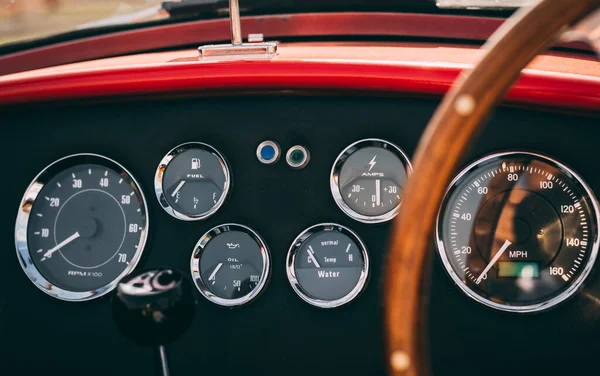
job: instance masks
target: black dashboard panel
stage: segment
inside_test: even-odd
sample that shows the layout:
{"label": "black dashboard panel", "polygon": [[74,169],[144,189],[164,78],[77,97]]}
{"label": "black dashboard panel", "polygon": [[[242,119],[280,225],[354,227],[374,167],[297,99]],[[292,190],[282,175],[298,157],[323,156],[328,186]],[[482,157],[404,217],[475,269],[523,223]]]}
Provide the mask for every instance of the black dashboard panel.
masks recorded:
{"label": "black dashboard panel", "polygon": [[[174,267],[189,275],[190,253],[201,235],[217,225],[231,222],[247,225],[259,233],[271,248],[272,277],[262,296],[246,307],[231,309],[216,306],[199,295],[196,320],[184,338],[169,347],[172,375],[209,374],[314,375],[385,374],[382,306],[383,274],[390,223],[371,225],[353,221],[337,207],[330,192],[329,175],[334,160],[346,146],[361,139],[374,137],[392,141],[410,156],[438,101],[419,99],[397,98],[259,96],[189,99],[33,107],[22,106],[1,110],[4,180],[0,189],[3,203],[0,262],[4,289],[0,295],[0,368],[28,375],[45,373],[99,375],[149,374],[153,371],[152,350],[138,347],[121,336],[111,320],[110,297],[79,303],[61,302],[43,294],[29,281],[19,265],[14,248],[14,225],[19,202],[30,181],[48,164],[67,155],[84,152],[104,155],[121,163],[139,180],[148,202],[150,236],[139,268]],[[496,375],[579,374],[593,369],[600,332],[600,272],[595,269],[583,290],[560,306],[545,313],[521,315],[498,312],[475,303],[454,286],[434,252],[432,256],[429,332],[432,368],[435,374],[463,373]],[[353,230],[366,242],[371,262],[370,280],[362,296],[341,309],[323,310],[308,305],[295,294],[286,278],[285,259],[292,240],[306,228],[321,222],[336,222]],[[490,152],[507,149],[534,150],[554,157],[573,167],[599,195],[600,185],[596,157],[599,119],[513,108],[500,108],[464,163]],[[214,216],[200,222],[181,222],[164,213],[155,198],[153,184],[155,170],[163,155],[175,146],[190,140],[211,144],[227,158],[232,170],[231,196]],[[264,140],[275,140],[285,151],[296,143],[308,147],[312,160],[304,170],[291,170],[283,159],[273,166],[263,165],[256,159],[256,147]]]}

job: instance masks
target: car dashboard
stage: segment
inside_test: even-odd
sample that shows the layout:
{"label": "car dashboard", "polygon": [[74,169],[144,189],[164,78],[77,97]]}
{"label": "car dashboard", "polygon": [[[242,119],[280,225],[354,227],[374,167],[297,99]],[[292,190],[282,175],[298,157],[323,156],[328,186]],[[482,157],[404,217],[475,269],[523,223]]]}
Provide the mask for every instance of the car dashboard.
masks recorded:
{"label": "car dashboard", "polygon": [[[175,43],[184,30],[208,30],[225,20],[205,20],[124,31],[0,56],[0,91],[0,117],[4,133],[0,154],[5,166],[0,263],[5,290],[0,297],[0,336],[6,343],[0,357],[2,367],[25,374],[52,373],[98,375],[150,374],[161,367],[154,362],[167,354],[170,375],[199,373],[280,375],[387,374],[385,301],[391,237],[401,223],[395,220],[405,199],[403,191],[418,162],[417,147],[442,97],[482,55],[472,41],[501,24],[500,19],[435,15],[332,13],[247,18],[246,24],[277,31],[289,40],[279,42],[277,54],[266,59],[201,59],[197,51]],[[600,327],[600,281],[598,263],[600,209],[594,192],[600,192],[595,156],[600,103],[600,69],[592,54],[567,45],[558,47],[531,62],[464,156],[441,204],[427,254],[429,273],[420,290],[426,302],[425,339],[432,374],[463,372],[488,375],[577,374],[593,370]],[[293,40],[293,36],[324,17],[337,21],[316,30],[324,40]],[[397,39],[371,38],[380,24],[393,23]],[[159,309],[185,300],[185,315]],[[334,42],[337,28],[363,35]],[[455,111],[473,111],[475,104],[466,100]],[[357,16],[374,31],[355,30]],[[127,319],[131,306],[139,307],[140,318]],[[422,26],[433,21],[442,28],[425,31]],[[207,43],[218,40],[216,32],[205,37]],[[471,32],[454,27],[464,20]],[[46,63],[41,57],[49,51],[53,57]],[[423,22],[396,26],[409,19]]]}
{"label": "car dashboard", "polygon": [[[342,96],[236,95],[212,98],[131,100],[123,102],[49,106],[28,110],[19,106],[4,111],[5,139],[2,158],[13,163],[2,193],[14,209],[32,179],[51,162],[73,154],[88,153],[104,156],[123,165],[136,180],[147,204],[147,241],[139,264],[140,268],[173,267],[191,277],[190,262],[199,240],[212,229],[226,224],[240,224],[258,233],[270,252],[270,275],[261,293],[248,304],[226,308],[197,293],[197,315],[189,331],[169,348],[173,372],[197,369],[235,374],[242,372],[260,373],[319,374],[360,372],[383,374],[382,298],[387,244],[392,222],[365,223],[352,218],[337,205],[331,190],[331,173],[337,158],[348,146],[365,139],[384,140],[401,148],[410,159],[426,124],[439,101],[432,99]],[[591,275],[584,289],[559,307],[539,314],[517,315],[490,309],[466,297],[449,278],[437,253],[433,255],[431,269],[429,335],[434,372],[460,368],[468,352],[469,367],[485,367],[489,353],[513,354],[510,362],[499,362],[489,374],[499,374],[528,367],[532,358],[554,352],[561,341],[556,332],[577,339],[577,346],[561,346],[561,357],[551,363],[540,362],[535,369],[553,372],[587,366],[585,361],[574,365],[570,358],[592,359],[597,326],[595,318],[599,289],[597,273]],[[10,344],[3,357],[8,368],[27,366],[27,372],[38,373],[49,367],[65,373],[120,374],[152,372],[149,351],[122,338],[111,320],[109,295],[87,302],[67,302],[45,295],[33,286],[11,252],[2,252],[7,288],[2,299],[2,333]],[[364,288],[349,303],[330,310],[307,303],[295,292],[286,274],[287,256],[297,237],[310,227],[324,223],[335,224],[351,230],[365,244],[370,262]],[[464,164],[496,151],[535,151],[566,162],[585,178],[592,190],[598,187],[593,158],[596,118],[511,107],[500,107]],[[191,142],[203,143],[219,151],[229,166],[231,185],[222,206],[210,216],[198,221],[186,221],[168,214],[154,192],[156,171],[165,155],[176,146]],[[302,168],[292,168],[284,154],[295,145],[302,145],[311,157]],[[276,163],[264,164],[256,150],[265,141],[275,142],[282,154]],[[3,220],[5,250],[12,248],[13,211],[6,210]],[[37,338],[36,362],[29,362],[33,338]],[[69,354],[68,362],[57,354]],[[10,323],[32,323],[24,326]]]}

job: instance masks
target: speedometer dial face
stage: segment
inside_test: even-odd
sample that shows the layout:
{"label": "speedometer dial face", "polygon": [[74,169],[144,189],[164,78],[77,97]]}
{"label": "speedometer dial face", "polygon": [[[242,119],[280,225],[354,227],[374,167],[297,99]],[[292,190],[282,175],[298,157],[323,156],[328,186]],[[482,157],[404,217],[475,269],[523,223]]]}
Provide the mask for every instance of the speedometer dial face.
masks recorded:
{"label": "speedometer dial face", "polygon": [[365,139],[348,146],[338,157],[332,169],[330,183],[332,194],[338,206],[348,215],[356,220],[366,223],[377,223],[390,220],[397,215],[402,199],[405,182],[412,169],[408,158],[399,147],[389,142],[378,139]]}
{"label": "speedometer dial face", "polygon": [[598,250],[598,207],[591,190],[577,174],[564,165],[542,155],[523,152],[506,152],[488,156],[467,167],[452,183],[445,197],[438,219],[438,250],[448,272],[462,290],[477,301],[496,309],[518,312],[539,311],[558,304],[573,294],[584,281],[593,266]]}
{"label": "speedometer dial face", "polygon": [[80,154],[61,159],[48,167],[32,182],[24,197],[18,214],[15,236],[18,257],[24,270],[34,284],[49,295],[63,300],[76,301],[88,300],[103,295],[115,287],[117,281],[133,269],[140,259],[147,237],[147,209],[143,194],[133,177],[121,166],[112,160],[98,155]]}

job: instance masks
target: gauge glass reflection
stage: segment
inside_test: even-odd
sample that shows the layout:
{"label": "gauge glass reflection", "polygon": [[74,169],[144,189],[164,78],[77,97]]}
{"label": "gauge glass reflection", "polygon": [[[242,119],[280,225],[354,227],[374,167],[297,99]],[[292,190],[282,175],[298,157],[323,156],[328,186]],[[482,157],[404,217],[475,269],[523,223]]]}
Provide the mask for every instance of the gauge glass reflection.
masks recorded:
{"label": "gauge glass reflection", "polygon": [[523,152],[508,152],[491,155],[474,163],[461,172],[451,185],[442,206],[438,221],[438,250],[450,275],[467,294],[483,304],[498,309],[516,312],[528,312],[546,309],[561,302],[573,294],[589,274],[598,250],[598,210],[596,200],[586,183],[570,168],[546,156]]}

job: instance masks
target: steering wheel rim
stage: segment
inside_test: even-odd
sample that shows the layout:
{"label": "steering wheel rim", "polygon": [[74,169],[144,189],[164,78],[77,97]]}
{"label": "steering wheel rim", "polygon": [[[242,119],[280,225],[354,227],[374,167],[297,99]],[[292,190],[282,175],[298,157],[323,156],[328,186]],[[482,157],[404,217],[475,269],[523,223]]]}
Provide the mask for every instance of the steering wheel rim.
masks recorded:
{"label": "steering wheel rim", "polygon": [[389,374],[396,376],[424,376],[430,373],[426,345],[426,295],[434,225],[444,193],[468,148],[482,130],[484,121],[518,77],[522,69],[536,56],[543,51],[567,29],[600,6],[600,0],[543,0],[533,7],[520,9],[494,33],[483,47],[487,51],[472,70],[461,75],[452,90],[447,93],[428,125],[419,143],[414,159],[414,172],[406,185],[402,208],[395,222],[387,260],[385,302],[385,331]]}

